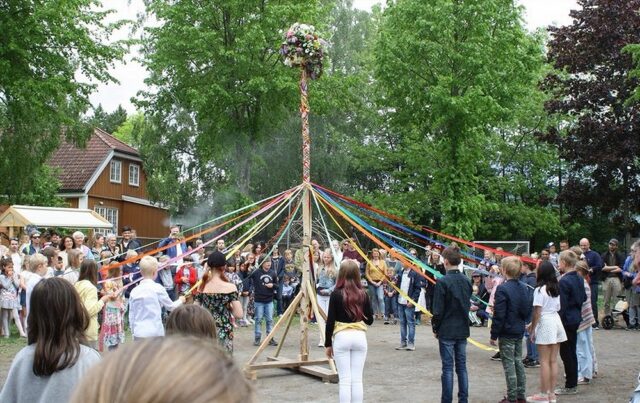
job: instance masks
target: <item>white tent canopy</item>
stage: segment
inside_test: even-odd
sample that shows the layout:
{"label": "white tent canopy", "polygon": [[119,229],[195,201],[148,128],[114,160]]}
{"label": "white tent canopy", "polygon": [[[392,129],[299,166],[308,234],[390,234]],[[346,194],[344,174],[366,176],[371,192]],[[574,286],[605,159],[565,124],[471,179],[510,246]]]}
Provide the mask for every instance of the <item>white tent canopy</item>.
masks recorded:
{"label": "white tent canopy", "polygon": [[81,228],[103,228],[110,229],[114,226],[108,221],[93,210],[86,209],[64,208],[13,205],[0,215],[0,226],[11,227],[25,227],[29,225],[40,227]]}

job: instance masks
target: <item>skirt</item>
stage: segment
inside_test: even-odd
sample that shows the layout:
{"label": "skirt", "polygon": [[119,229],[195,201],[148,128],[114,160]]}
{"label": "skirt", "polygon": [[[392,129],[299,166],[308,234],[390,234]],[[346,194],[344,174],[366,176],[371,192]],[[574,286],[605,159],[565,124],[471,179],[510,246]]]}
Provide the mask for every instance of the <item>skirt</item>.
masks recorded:
{"label": "skirt", "polygon": [[541,316],[539,322],[536,327],[535,338],[535,345],[549,345],[561,343],[567,340],[567,337],[565,331],[558,313],[551,314],[546,314]]}

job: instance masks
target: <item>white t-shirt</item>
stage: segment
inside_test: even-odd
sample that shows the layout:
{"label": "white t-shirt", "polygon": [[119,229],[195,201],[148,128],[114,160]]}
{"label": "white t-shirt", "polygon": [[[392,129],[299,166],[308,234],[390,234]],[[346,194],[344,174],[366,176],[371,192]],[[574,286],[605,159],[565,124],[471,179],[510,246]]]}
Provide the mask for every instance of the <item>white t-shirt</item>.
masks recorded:
{"label": "white t-shirt", "polygon": [[560,309],[560,296],[552,297],[548,294],[546,290],[546,286],[541,287],[537,287],[534,291],[533,307],[538,306],[542,307],[541,315],[557,313]]}

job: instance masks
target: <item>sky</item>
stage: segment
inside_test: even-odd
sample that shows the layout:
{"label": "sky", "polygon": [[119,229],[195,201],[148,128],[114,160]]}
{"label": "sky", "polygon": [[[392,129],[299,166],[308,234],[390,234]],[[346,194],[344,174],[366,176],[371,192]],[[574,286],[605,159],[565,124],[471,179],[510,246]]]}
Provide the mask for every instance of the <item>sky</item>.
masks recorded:
{"label": "sky", "polygon": [[[132,59],[134,55],[130,54],[126,59],[126,63],[117,63],[111,70],[111,74],[120,82],[116,84],[99,84],[96,91],[90,97],[93,106],[100,104],[108,112],[115,110],[120,104],[130,113],[134,113],[135,109],[130,100],[139,91],[145,88],[144,80],[146,76],[144,68]],[[569,10],[577,8],[577,0],[518,0],[519,3],[525,7],[525,20],[529,29],[533,30],[550,25],[566,25],[572,23],[569,14]],[[143,10],[142,0],[109,0],[108,7],[118,11],[114,18],[121,19],[135,19],[137,14]],[[372,5],[382,1],[376,0],[353,0],[354,7],[370,11]],[[122,30],[115,35],[114,39],[122,39],[127,37],[127,30]]]}

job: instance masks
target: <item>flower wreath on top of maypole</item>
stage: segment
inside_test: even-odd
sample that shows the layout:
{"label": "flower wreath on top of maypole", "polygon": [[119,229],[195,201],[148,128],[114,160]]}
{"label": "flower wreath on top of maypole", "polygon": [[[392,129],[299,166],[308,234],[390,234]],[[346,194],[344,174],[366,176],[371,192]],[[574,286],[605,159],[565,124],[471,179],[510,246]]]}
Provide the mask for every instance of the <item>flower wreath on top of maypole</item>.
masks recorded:
{"label": "flower wreath on top of maypole", "polygon": [[280,53],[284,59],[284,64],[289,67],[303,67],[310,78],[314,80],[321,77],[323,69],[323,58],[326,45],[325,41],[319,38],[314,27],[308,24],[294,23],[288,30],[285,35],[285,41],[281,44]]}

